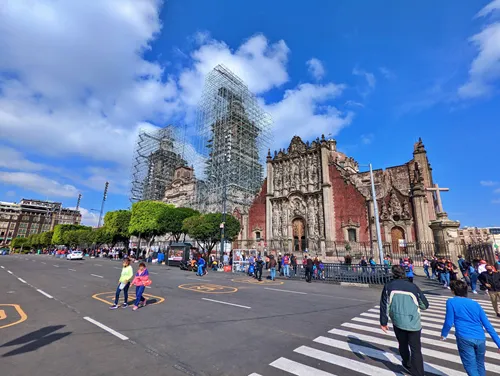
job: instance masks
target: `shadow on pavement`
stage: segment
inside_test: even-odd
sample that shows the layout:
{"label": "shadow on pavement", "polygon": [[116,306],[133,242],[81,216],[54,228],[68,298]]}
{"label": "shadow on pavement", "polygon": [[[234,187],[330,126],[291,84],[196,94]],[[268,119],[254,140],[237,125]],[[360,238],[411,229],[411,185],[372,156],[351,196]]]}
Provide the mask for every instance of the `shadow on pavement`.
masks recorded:
{"label": "shadow on pavement", "polygon": [[[359,350],[358,346],[362,346],[373,350],[380,351],[380,356],[383,352],[387,351],[374,345],[370,343],[365,341],[358,338],[354,335],[348,335],[348,343],[351,350],[360,360],[366,360],[366,358],[374,360],[383,364],[391,371],[392,371],[396,374],[400,374],[404,371],[400,365],[392,363],[390,359],[385,356],[375,357],[365,354]],[[394,354],[399,355],[398,349],[390,348],[390,351],[396,353]]]}
{"label": "shadow on pavement", "polygon": [[64,325],[58,325],[54,326],[48,326],[27,334],[2,345],[1,347],[7,347],[19,345],[25,345],[3,355],[2,357],[7,357],[35,351],[42,347],[43,347],[70,335],[72,332],[53,333],[56,331],[66,326]]}

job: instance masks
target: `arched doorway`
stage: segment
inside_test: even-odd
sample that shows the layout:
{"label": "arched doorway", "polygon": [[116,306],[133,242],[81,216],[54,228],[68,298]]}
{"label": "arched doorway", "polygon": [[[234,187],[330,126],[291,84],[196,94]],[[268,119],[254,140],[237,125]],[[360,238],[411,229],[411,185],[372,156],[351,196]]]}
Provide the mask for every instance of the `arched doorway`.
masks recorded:
{"label": "arched doorway", "polygon": [[305,230],[305,223],[304,219],[301,218],[297,218],[292,221],[292,229],[294,246],[293,247],[294,251],[301,252],[305,250],[306,249]]}
{"label": "arched doorway", "polygon": [[404,230],[400,227],[396,226],[391,229],[391,238],[394,251],[395,250],[402,251],[405,247],[405,241],[404,243],[405,238],[405,234]]}

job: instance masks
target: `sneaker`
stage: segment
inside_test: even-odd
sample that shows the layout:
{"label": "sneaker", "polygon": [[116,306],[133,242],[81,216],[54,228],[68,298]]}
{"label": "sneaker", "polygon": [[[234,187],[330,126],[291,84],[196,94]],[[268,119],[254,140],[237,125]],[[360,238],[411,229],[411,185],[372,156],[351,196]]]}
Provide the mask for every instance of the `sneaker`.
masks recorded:
{"label": "sneaker", "polygon": [[112,310],[114,310],[118,308],[118,305],[114,305],[109,308]]}
{"label": "sneaker", "polygon": [[138,308],[138,306],[134,306],[133,309],[133,311],[136,311]]}
{"label": "sneaker", "polygon": [[472,291],[473,294],[478,294],[477,291],[473,290],[475,291]]}
{"label": "sneaker", "polygon": [[447,285],[447,289],[451,290],[452,289],[448,286]]}
{"label": "sneaker", "polygon": [[126,303],[122,303],[124,304],[120,307],[125,308],[129,307],[128,306],[128,304]]}

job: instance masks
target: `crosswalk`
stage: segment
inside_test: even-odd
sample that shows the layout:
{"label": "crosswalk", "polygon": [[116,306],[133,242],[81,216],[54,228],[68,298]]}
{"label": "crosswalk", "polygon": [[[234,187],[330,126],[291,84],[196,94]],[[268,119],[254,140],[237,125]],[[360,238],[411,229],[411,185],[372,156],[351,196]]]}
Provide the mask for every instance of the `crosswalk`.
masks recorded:
{"label": "crosswalk", "polygon": [[[314,338],[312,342],[296,348],[293,352],[270,363],[263,374],[268,375],[323,376],[348,375],[407,375],[401,366],[401,360],[398,350],[398,344],[393,331],[385,333],[380,329],[379,318],[379,305],[374,307],[336,328],[329,330],[325,335]],[[447,296],[427,296],[430,306],[428,310],[422,312],[422,351],[425,362],[424,366],[426,374],[444,376],[467,376],[457,350],[453,327],[446,341],[440,339],[441,331],[444,320]],[[486,350],[485,358],[487,375],[500,375],[500,357],[497,347],[487,333]],[[486,300],[475,299],[481,304],[494,328],[500,333],[500,320],[496,316],[490,302]],[[263,376],[256,372],[248,376]]]}

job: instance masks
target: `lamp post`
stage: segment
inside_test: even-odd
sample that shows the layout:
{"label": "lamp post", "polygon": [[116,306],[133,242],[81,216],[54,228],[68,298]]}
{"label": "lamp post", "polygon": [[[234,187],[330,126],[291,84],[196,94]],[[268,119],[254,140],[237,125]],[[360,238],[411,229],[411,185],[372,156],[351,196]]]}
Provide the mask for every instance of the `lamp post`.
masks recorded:
{"label": "lamp post", "polygon": [[381,237],[380,224],[378,210],[378,205],[376,197],[376,193],[373,173],[372,166],[371,162],[369,165],[370,173],[371,189],[373,202],[374,204],[374,211],[376,230],[378,246],[379,250],[380,263],[382,266],[384,258],[382,241]]}
{"label": "lamp post", "polygon": [[223,178],[223,187],[222,198],[223,202],[222,213],[222,223],[220,224],[221,234],[221,244],[220,251],[221,255],[220,258],[221,262],[223,262],[225,243],[225,228],[227,205],[227,178],[230,173],[229,168],[229,164],[231,161],[231,149],[232,147],[231,142],[231,138],[230,134],[224,135],[226,149],[224,154],[223,167],[223,172],[222,170]]}

